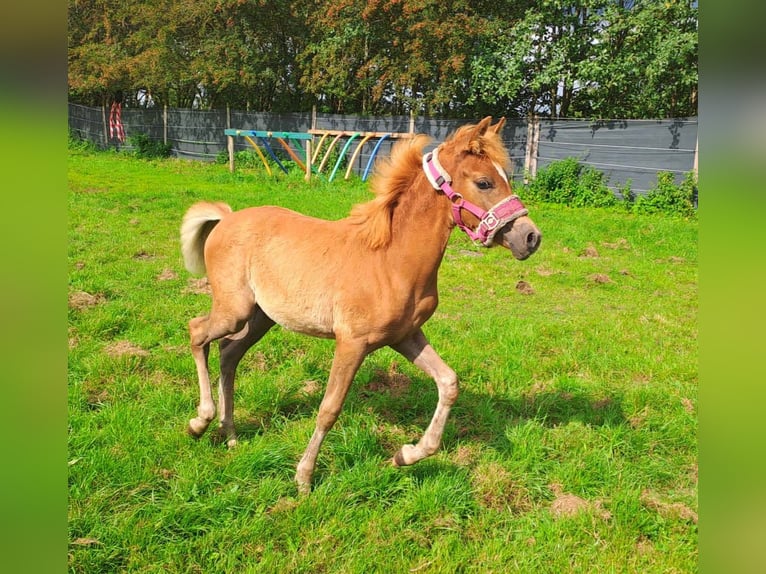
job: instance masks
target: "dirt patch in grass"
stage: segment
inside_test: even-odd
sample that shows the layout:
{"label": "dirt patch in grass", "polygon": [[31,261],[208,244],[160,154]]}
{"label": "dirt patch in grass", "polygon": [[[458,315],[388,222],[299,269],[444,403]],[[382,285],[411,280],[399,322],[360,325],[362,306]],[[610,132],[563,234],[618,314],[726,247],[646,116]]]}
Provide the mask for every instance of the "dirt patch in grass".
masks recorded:
{"label": "dirt patch in grass", "polygon": [[184,294],[205,294],[210,295],[212,292],[206,276],[201,278],[191,278],[188,280],[187,287],[183,291]]}
{"label": "dirt patch in grass", "polygon": [[278,514],[291,511],[298,507],[299,501],[292,497],[281,497],[272,507],[268,508],[266,512],[269,514]]}
{"label": "dirt patch in grass", "polygon": [[178,278],[178,273],[171,269],[165,268],[156,278],[157,281],[166,281],[173,280]]}
{"label": "dirt patch in grass", "polygon": [[561,484],[554,483],[549,486],[555,497],[550,506],[550,511],[556,518],[573,516],[581,512],[592,512],[597,516],[605,520],[611,519],[611,513],[602,507],[602,501],[598,500],[590,502],[573,494],[564,492]]}
{"label": "dirt patch in grass", "polygon": [[511,473],[496,462],[490,462],[478,466],[471,475],[472,484],[478,500],[484,507],[500,511],[509,511],[515,514],[527,512],[533,507],[528,490],[513,479]]}
{"label": "dirt patch in grass", "polygon": [[579,257],[592,258],[597,258],[600,256],[598,251],[593,245],[589,245],[580,253]]}
{"label": "dirt patch in grass", "polygon": [[628,422],[631,428],[635,430],[639,429],[643,426],[649,415],[649,410],[647,405],[643,409],[634,415],[628,418]]}
{"label": "dirt patch in grass", "polygon": [[141,250],[133,255],[133,259],[138,260],[149,260],[154,259],[154,255],[151,254],[144,250]]}
{"label": "dirt patch in grass", "polygon": [[120,341],[116,341],[109,344],[104,347],[104,352],[111,357],[134,356],[148,356],[149,352],[137,345],[129,341],[121,340]]}
{"label": "dirt patch in grass", "polygon": [[602,242],[601,245],[606,248],[611,249],[616,249],[627,250],[631,249],[631,247],[627,240],[623,238],[619,238],[614,242]]}
{"label": "dirt patch in grass", "polygon": [[93,295],[84,291],[76,291],[69,294],[68,299],[68,305],[70,309],[81,310],[96,306],[106,301],[104,296],[100,294]]}
{"label": "dirt patch in grass", "polygon": [[165,468],[161,468],[160,470],[159,468],[158,474],[165,480],[169,480],[175,477],[176,476],[176,472],[170,469]]}
{"label": "dirt patch in grass", "polygon": [[400,397],[407,393],[412,383],[411,379],[406,375],[400,372],[398,363],[394,360],[389,366],[388,370],[376,369],[370,382],[362,388],[363,392],[377,393],[382,391],[386,392],[393,397]]}
{"label": "dirt patch in grass", "polygon": [[473,466],[479,458],[481,453],[481,446],[477,445],[461,445],[457,447],[452,458],[455,464],[465,467]]}
{"label": "dirt patch in grass", "polygon": [[79,537],[72,541],[70,545],[79,546],[85,546],[100,545],[101,543],[100,541],[94,538],[88,537]]}
{"label": "dirt patch in grass", "polygon": [[75,327],[70,326],[68,329],[68,349],[71,350],[77,347],[80,341],[77,331]]}
{"label": "dirt patch in grass", "polygon": [[589,276],[588,277],[589,280],[597,284],[603,284],[614,283],[608,275],[600,273],[596,273]]}
{"label": "dirt patch in grass", "polygon": [[90,387],[84,388],[87,403],[90,409],[96,409],[109,402],[111,397],[107,389],[103,388],[99,388],[95,385]]}
{"label": "dirt patch in grass", "polygon": [[542,277],[547,277],[564,273],[561,271],[555,271],[548,268],[544,266],[535,269],[537,274]]}
{"label": "dirt patch in grass", "polygon": [[647,508],[655,511],[666,519],[679,519],[685,521],[690,521],[697,525],[698,519],[698,514],[683,503],[671,503],[663,501],[659,495],[648,490],[644,490],[641,494],[640,499],[641,503]]}
{"label": "dirt patch in grass", "polygon": [[535,293],[533,287],[526,281],[521,280],[517,282],[515,289],[520,293],[524,295],[530,295]]}
{"label": "dirt patch in grass", "polygon": [[302,383],[301,389],[302,393],[308,395],[312,395],[318,392],[322,389],[323,385],[319,381],[313,380],[307,380]]}

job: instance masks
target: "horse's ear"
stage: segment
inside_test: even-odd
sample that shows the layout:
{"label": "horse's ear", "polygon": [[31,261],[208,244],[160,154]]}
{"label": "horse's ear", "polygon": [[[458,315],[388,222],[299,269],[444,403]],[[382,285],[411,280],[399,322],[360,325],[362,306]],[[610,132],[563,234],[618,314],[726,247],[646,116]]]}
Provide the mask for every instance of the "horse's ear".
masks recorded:
{"label": "horse's ear", "polygon": [[505,117],[501,117],[498,121],[491,129],[494,133],[499,134],[500,134],[502,129],[504,126],[506,122],[506,118]]}
{"label": "horse's ear", "polygon": [[487,116],[478,123],[470,134],[468,146],[469,151],[474,154],[481,154],[482,150],[481,138],[483,137],[490,125],[492,120],[492,116]]}

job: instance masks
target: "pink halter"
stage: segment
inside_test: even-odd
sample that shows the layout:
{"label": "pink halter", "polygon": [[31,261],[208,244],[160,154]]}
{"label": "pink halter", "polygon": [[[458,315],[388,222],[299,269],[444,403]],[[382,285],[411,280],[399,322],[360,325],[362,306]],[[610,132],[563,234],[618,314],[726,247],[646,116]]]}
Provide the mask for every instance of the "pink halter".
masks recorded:
{"label": "pink halter", "polygon": [[[472,240],[481,242],[485,247],[491,247],[495,234],[508,223],[528,213],[528,211],[516,195],[512,195],[502,200],[487,211],[467,201],[451,187],[451,178],[438,161],[438,147],[423,156],[423,168],[426,176],[434,188],[440,190],[449,198],[452,203],[453,218],[457,226],[467,234]],[[475,230],[470,229],[463,221],[461,212],[465,209],[480,220]]]}

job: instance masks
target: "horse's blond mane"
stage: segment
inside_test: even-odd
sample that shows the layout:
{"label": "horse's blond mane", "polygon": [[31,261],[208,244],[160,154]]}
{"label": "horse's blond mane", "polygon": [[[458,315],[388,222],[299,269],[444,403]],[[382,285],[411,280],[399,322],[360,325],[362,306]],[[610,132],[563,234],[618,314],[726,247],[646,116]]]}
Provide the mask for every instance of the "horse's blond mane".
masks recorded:
{"label": "horse's blond mane", "polygon": [[[358,226],[360,237],[369,248],[378,249],[387,246],[391,240],[393,211],[402,195],[412,186],[413,180],[422,170],[422,161],[423,149],[432,139],[420,133],[411,139],[399,142],[393,147],[391,155],[377,163],[371,187],[376,197],[371,201],[353,206],[349,218],[352,223]],[[443,143],[444,155],[465,150],[476,155],[484,155],[507,171],[511,165],[509,156],[500,137],[491,130],[475,139],[471,137],[476,125],[461,126]],[[463,149],[453,150],[459,145]]]}
{"label": "horse's blond mane", "polygon": [[371,185],[372,190],[376,197],[371,201],[354,206],[350,214],[350,221],[358,226],[362,240],[373,250],[389,245],[391,238],[391,224],[393,211],[400,197],[411,186],[414,175],[421,171],[423,148],[431,139],[427,136],[420,134],[410,139],[399,142],[393,147],[391,155],[377,163]]}

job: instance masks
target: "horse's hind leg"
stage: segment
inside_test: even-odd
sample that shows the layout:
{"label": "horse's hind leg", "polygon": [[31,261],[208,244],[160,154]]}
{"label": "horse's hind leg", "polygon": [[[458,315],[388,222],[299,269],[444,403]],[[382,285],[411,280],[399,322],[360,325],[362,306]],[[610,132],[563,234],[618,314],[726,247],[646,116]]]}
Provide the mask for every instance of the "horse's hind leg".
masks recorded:
{"label": "horse's hind leg", "polygon": [[[198,345],[192,344],[192,355],[194,359],[196,367],[200,394],[200,401],[197,410],[197,416],[189,421],[188,432],[192,437],[199,438],[204,433],[215,416],[216,408],[213,399],[210,384],[208,364],[209,348],[209,342]],[[205,317],[198,317],[191,320],[189,324],[190,333],[194,330]]]}
{"label": "horse's hind leg", "polygon": [[229,447],[236,445],[236,435],[233,422],[233,398],[235,374],[238,365],[245,353],[265,335],[275,323],[258,307],[243,329],[239,333],[225,337],[219,342],[221,376],[219,382],[219,415],[220,427],[219,432]]}
{"label": "horse's hind leg", "polygon": [[189,421],[188,431],[190,435],[198,438],[204,433],[215,416],[216,408],[212,395],[208,365],[209,347],[211,342],[224,336],[233,334],[242,330],[254,307],[254,302],[243,291],[240,297],[229,296],[222,305],[214,298],[212,309],[209,315],[194,318],[189,323],[192,356],[195,362],[199,384],[200,400],[197,410],[197,416]]}
{"label": "horse's hind leg", "polygon": [[411,465],[435,453],[439,448],[442,436],[450,410],[458,395],[458,381],[456,373],[446,364],[431,346],[422,331],[418,330],[412,336],[396,345],[391,345],[395,350],[403,355],[435,380],[438,390],[438,403],[430,424],[420,441],[415,445],[405,445],[397,452],[392,461],[397,466]]}

